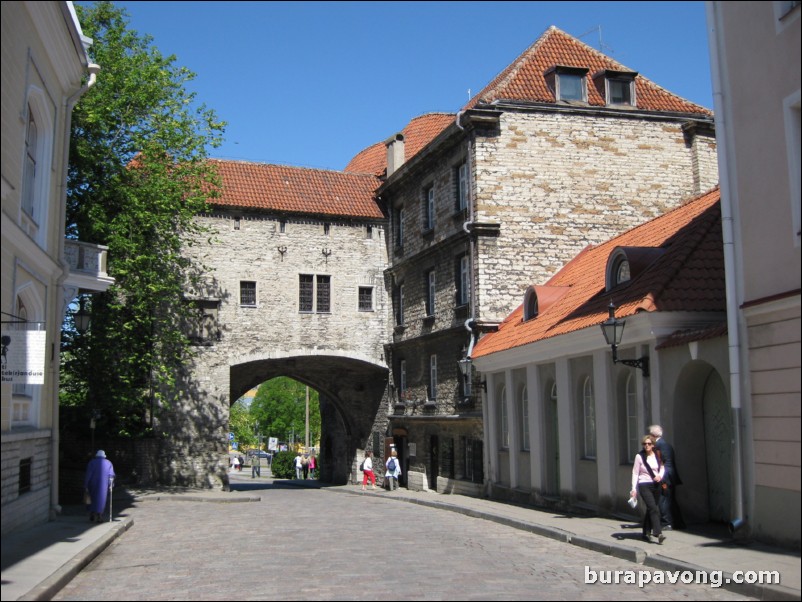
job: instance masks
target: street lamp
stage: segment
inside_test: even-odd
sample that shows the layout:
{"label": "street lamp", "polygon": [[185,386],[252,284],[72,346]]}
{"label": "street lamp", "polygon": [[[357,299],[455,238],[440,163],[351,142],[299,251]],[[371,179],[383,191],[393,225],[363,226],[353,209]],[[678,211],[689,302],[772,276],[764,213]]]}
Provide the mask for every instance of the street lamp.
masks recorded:
{"label": "street lamp", "polygon": [[622,364],[641,369],[644,377],[649,377],[649,358],[644,356],[636,360],[620,359],[617,356],[617,349],[621,342],[626,321],[622,319],[615,318],[615,311],[616,307],[611,301],[608,307],[609,316],[607,320],[600,325],[607,344],[611,346],[613,362]]}
{"label": "street lamp", "polygon": [[73,313],[73,316],[76,330],[81,334],[85,334],[89,327],[91,319],[91,315],[85,306],[85,297],[80,295],[79,302],[79,310]]}

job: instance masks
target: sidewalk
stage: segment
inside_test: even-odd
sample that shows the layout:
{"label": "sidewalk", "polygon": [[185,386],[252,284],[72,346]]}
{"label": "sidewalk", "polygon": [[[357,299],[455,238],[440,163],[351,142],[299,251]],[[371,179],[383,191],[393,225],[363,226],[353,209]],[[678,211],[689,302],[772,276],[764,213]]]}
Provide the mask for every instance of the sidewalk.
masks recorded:
{"label": "sidewalk", "polygon": [[[420,504],[502,524],[641,564],[645,570],[721,572],[723,589],[764,600],[800,600],[800,554],[756,543],[733,542],[722,525],[708,525],[698,529],[667,532],[668,538],[664,545],[648,544],[640,540],[640,525],[631,517],[603,518],[561,514],[459,495],[443,495],[431,492],[415,492],[402,489],[392,492],[381,490],[362,492],[360,486],[328,486],[311,479],[307,481],[278,481],[284,486],[319,488],[332,493],[347,495],[372,495],[399,502]],[[134,524],[130,517],[98,525],[90,524],[85,514],[74,509],[72,513],[25,531],[7,535],[2,538],[2,600],[48,600],[116,538]],[[232,477],[232,487],[247,486],[249,491],[190,490],[186,489],[121,491],[115,494],[115,508],[122,508],[124,504],[168,499],[178,501],[225,503],[253,502],[262,499],[256,485],[268,486],[272,480],[263,478],[255,482],[244,473]],[[779,571],[783,585],[765,585],[732,582],[733,572],[760,571]],[[118,504],[118,497],[126,499]]]}

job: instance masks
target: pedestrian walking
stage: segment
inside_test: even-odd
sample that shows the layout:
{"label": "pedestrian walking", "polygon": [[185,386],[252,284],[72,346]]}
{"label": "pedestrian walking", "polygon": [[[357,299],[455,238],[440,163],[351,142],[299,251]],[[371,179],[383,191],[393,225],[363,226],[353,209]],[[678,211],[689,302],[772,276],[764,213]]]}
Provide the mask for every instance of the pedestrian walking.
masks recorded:
{"label": "pedestrian walking", "polygon": [[231,468],[232,472],[236,472],[238,470],[239,464],[239,459],[236,455],[231,458]]}
{"label": "pedestrian walking", "polygon": [[302,456],[301,452],[298,452],[294,462],[295,469],[296,475],[296,479],[299,480],[302,478],[303,465],[302,464]]}
{"label": "pedestrian walking", "polygon": [[683,484],[676,466],[674,449],[663,437],[663,430],[661,426],[656,424],[649,427],[649,432],[655,441],[655,450],[659,453],[661,461],[665,467],[665,475],[662,492],[658,504],[660,510],[662,530],[683,529],[685,524],[676,501],[676,486]]}
{"label": "pedestrian walking", "polygon": [[652,537],[656,537],[661,545],[666,538],[662,532],[658,504],[661,487],[661,482],[665,473],[665,468],[654,450],[654,438],[650,435],[646,435],[642,440],[643,450],[635,456],[632,474],[632,489],[630,494],[633,499],[641,498],[646,506],[646,514],[643,519],[642,532],[642,540],[652,542]]}
{"label": "pedestrian walking", "polygon": [[305,481],[308,477],[309,469],[309,458],[308,454],[304,454],[301,461],[302,462],[302,466],[303,478]]}
{"label": "pedestrian walking", "polygon": [[90,522],[103,522],[103,515],[109,494],[113,486],[115,475],[113,464],[106,457],[105,450],[98,450],[95,456],[88,464],[84,480],[84,490],[89,499],[87,506]]}
{"label": "pedestrian walking", "polygon": [[401,469],[396,450],[392,449],[389,457],[386,462],[386,470],[385,477],[388,482],[388,487],[391,492],[398,487],[398,479],[401,474]]}
{"label": "pedestrian walking", "polygon": [[311,454],[309,460],[309,474],[311,479],[315,479],[315,471],[317,466],[316,463],[316,458],[314,454]]}
{"label": "pedestrian walking", "polygon": [[365,458],[362,465],[363,475],[363,479],[362,490],[365,491],[368,480],[372,481],[371,482],[372,488],[374,491],[376,489],[375,484],[376,478],[373,470],[372,455],[372,451],[365,451]]}

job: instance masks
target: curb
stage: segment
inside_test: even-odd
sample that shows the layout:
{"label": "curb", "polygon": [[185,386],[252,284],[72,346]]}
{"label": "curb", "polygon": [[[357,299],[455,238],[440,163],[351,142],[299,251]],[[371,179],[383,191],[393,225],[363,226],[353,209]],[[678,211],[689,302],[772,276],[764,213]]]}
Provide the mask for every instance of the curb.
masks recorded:
{"label": "curb", "polygon": [[[486,520],[560,541],[659,570],[710,574],[719,572],[700,566],[657,554],[650,554],[641,548],[608,542],[556,528],[518,520],[437,501],[424,500],[399,496],[392,496],[396,500],[459,513],[467,516]],[[762,600],[782,601],[800,601],[800,591],[795,589],[779,585],[740,583],[734,580],[732,573],[722,573],[721,589]],[[349,494],[358,494],[358,492],[347,490],[338,491]]]}
{"label": "curb", "polygon": [[136,496],[132,499],[137,502],[162,501],[178,501],[197,502],[218,503],[222,504],[239,503],[258,502],[262,500],[261,496],[234,497],[228,498],[217,498],[200,495],[162,494],[154,494],[138,497]]}
{"label": "curb", "polygon": [[17,600],[32,601],[50,600],[64,587],[84,568],[117,538],[131,527],[134,522],[133,518],[126,518],[119,523],[67,562],[54,573]]}

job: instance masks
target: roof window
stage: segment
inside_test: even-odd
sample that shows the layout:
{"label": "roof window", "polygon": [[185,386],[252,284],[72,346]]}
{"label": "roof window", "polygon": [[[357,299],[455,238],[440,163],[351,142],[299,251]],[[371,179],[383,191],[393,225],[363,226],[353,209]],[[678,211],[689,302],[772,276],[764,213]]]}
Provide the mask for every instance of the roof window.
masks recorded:
{"label": "roof window", "polygon": [[608,259],[606,273],[606,290],[608,291],[627,283],[651,265],[664,253],[664,249],[659,247],[616,247],[610,255]]}
{"label": "roof window", "polygon": [[635,83],[637,72],[608,70],[601,70],[593,75],[594,84],[608,106],[612,105],[625,106],[636,106]]}
{"label": "roof window", "polygon": [[587,93],[586,76],[589,70],[584,68],[561,66],[555,66],[547,71],[545,74],[546,81],[553,92],[557,101],[578,102],[587,103]]}

